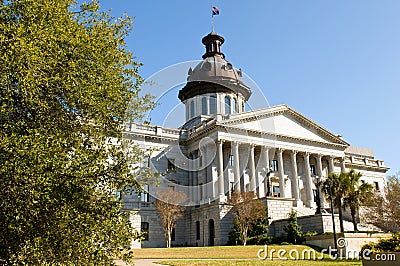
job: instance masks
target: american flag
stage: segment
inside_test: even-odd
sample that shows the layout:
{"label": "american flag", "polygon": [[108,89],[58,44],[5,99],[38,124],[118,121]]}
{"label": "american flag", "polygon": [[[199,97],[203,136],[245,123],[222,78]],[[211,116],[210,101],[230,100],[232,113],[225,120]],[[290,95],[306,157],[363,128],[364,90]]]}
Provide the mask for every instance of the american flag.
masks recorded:
{"label": "american flag", "polygon": [[214,7],[213,5],[212,10],[212,15],[214,16],[215,15],[219,15],[219,11],[218,7]]}

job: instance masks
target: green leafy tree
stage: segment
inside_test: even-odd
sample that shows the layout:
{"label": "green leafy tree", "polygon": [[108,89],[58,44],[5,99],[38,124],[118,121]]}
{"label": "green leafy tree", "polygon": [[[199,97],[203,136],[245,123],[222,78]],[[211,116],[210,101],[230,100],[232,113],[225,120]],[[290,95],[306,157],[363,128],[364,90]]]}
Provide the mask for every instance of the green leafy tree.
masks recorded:
{"label": "green leafy tree", "polygon": [[340,174],[332,173],[323,181],[322,185],[324,194],[330,199],[332,197],[334,208],[335,206],[338,210],[340,224],[340,228],[341,232],[344,232],[343,215],[343,205],[344,207],[343,199],[346,195],[349,185],[349,181],[348,177],[345,172],[341,172]]}
{"label": "green leafy tree", "polygon": [[257,200],[254,192],[250,191],[240,193],[236,192],[232,193],[229,203],[233,206],[232,210],[234,219],[234,222],[238,232],[239,232],[241,243],[245,246],[246,244],[248,233],[252,228],[255,222],[259,219],[266,216],[265,205],[261,201]]}
{"label": "green leafy tree", "polygon": [[345,198],[344,199],[344,207],[349,207],[350,209],[354,231],[358,231],[357,226],[356,214],[362,205],[366,204],[369,199],[373,196],[373,186],[368,183],[360,183],[360,179],[362,174],[351,169],[346,175],[348,180],[348,186]]}
{"label": "green leafy tree", "polygon": [[[140,156],[137,149],[132,148],[132,155],[126,158],[121,140],[121,125],[125,116],[131,120],[140,119],[141,113],[152,106],[150,97],[138,98],[141,79],[137,72],[140,64],[134,61],[131,52],[127,51],[124,38],[133,26],[130,17],[115,19],[107,13],[100,12],[98,2],[78,6],[74,0],[1,0],[0,11],[0,230],[0,265],[110,265],[113,258],[121,256],[119,248],[128,243],[134,234],[121,208],[121,203],[115,196],[115,191],[122,191],[128,185],[139,188],[128,167],[127,160],[137,161]],[[109,145],[110,138],[116,141],[120,145]],[[128,103],[132,98],[134,108],[128,109]]]}
{"label": "green leafy tree", "polygon": [[292,210],[289,214],[288,224],[284,227],[284,230],[287,234],[287,241],[294,244],[301,243],[302,234],[301,227],[298,223],[297,218],[297,212],[294,210]]}

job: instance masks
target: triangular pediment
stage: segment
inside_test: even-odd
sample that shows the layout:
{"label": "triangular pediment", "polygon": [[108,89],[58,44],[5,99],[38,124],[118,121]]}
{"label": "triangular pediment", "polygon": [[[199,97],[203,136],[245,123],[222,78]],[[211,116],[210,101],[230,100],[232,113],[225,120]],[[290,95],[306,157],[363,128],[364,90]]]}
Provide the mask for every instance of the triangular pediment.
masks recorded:
{"label": "triangular pediment", "polygon": [[339,137],[289,107],[285,105],[280,105],[253,111],[232,115],[225,118],[222,122],[224,125],[248,130],[268,133],[276,135],[289,137],[297,139],[317,141],[318,142],[331,143],[345,145],[349,145]]}

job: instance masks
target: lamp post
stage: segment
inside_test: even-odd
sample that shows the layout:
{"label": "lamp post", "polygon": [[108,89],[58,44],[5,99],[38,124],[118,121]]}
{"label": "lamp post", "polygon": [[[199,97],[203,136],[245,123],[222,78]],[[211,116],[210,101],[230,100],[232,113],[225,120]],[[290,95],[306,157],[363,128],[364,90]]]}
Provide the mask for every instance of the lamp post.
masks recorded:
{"label": "lamp post", "polygon": [[267,188],[266,197],[271,196],[270,183],[270,174],[273,172],[272,169],[271,167],[270,170],[269,168],[266,174]]}
{"label": "lamp post", "polygon": [[328,182],[329,189],[330,199],[331,211],[332,219],[333,231],[334,243],[336,252],[338,252],[338,249],[336,235],[335,221],[334,216],[334,210],[333,201],[332,190],[330,182]]}
{"label": "lamp post", "polygon": [[267,190],[265,200],[266,198],[266,211],[267,213],[268,227],[270,222],[271,217],[269,215],[268,202],[268,198],[271,194],[270,189],[270,175],[273,171],[272,172],[272,168],[269,168],[267,172],[266,173]]}
{"label": "lamp post", "polygon": [[317,206],[315,215],[316,214],[321,214],[321,206],[320,193],[320,189],[321,181],[319,177],[316,177],[316,183],[315,181],[316,191],[316,204]]}

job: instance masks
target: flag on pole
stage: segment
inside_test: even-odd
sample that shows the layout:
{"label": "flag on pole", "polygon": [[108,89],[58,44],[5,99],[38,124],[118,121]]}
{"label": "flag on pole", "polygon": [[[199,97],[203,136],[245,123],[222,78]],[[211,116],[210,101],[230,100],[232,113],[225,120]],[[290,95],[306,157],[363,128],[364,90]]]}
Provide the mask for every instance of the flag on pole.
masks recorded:
{"label": "flag on pole", "polygon": [[219,15],[219,11],[218,7],[213,6],[212,9],[212,15],[214,16],[215,15]]}

